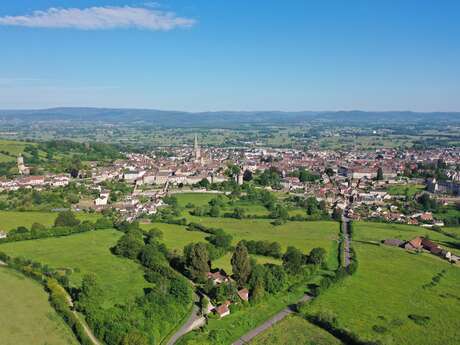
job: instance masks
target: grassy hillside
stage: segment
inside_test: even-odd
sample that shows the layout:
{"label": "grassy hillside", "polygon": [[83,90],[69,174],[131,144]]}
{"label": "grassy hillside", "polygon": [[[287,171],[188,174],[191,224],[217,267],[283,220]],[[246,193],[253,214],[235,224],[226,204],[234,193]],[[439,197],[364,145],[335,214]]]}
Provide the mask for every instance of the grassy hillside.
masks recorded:
{"label": "grassy hillside", "polygon": [[[416,255],[397,248],[355,243],[360,267],[355,275],[346,279],[342,284],[327,291],[312,303],[309,312],[329,311],[336,314],[340,326],[348,329],[365,339],[372,340],[380,340],[385,344],[452,345],[459,343],[458,320],[460,309],[458,286],[460,282],[460,268],[451,266],[447,262],[428,254]],[[438,274],[443,274],[438,284],[428,285],[438,279]],[[412,314],[412,318],[427,319],[416,322],[410,318]],[[360,234],[357,228],[355,233]]]}
{"label": "grassy hillside", "polygon": [[84,274],[90,272],[94,273],[99,277],[105,292],[106,305],[120,303],[128,299],[143,295],[143,289],[149,285],[144,280],[142,268],[133,261],[113,255],[110,250],[123,234],[115,230],[101,230],[88,232],[65,237],[53,238],[2,244],[0,250],[13,257],[20,256],[49,265],[54,268],[68,268],[74,270],[69,280],[78,287]]}
{"label": "grassy hillside", "polygon": [[55,312],[49,304],[47,295],[41,285],[9,269],[0,267],[0,311],[0,344],[5,345],[34,344],[39,345],[74,345],[78,344],[71,331],[60,317]]}
{"label": "grassy hillside", "polygon": [[8,140],[0,140],[0,162],[6,162],[15,161],[18,155],[22,154],[24,150],[24,148],[28,145],[33,145],[33,144],[25,142]]}

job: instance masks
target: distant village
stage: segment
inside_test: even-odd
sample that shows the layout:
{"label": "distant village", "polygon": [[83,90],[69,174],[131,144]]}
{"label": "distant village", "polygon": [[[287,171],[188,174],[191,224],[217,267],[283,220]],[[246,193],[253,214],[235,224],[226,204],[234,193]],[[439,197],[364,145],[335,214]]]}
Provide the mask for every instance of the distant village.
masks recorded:
{"label": "distant village", "polygon": [[[220,183],[232,178],[239,184],[243,184],[245,173],[255,174],[274,168],[281,176],[281,191],[325,201],[330,209],[345,210],[350,201],[354,206],[347,210],[348,217],[354,219],[371,219],[431,227],[441,227],[445,224],[430,212],[419,211],[408,214],[400,209],[400,201],[407,199],[407,195],[390,194],[388,190],[391,186],[418,185],[424,186],[418,193],[427,193],[443,203],[458,202],[460,194],[460,148],[422,150],[410,150],[383,149],[372,151],[350,152],[326,150],[304,151],[294,149],[201,147],[196,135],[193,145],[164,149],[161,154],[155,153],[147,154],[125,153],[125,159],[115,161],[110,165],[101,165],[97,162],[91,162],[89,170],[74,179],[69,174],[50,174],[32,177],[21,156],[16,160],[20,176],[9,180],[0,180],[0,191],[16,190],[20,188],[32,188],[37,189],[63,187],[74,181],[85,185],[97,192],[98,198],[78,204],[76,208],[101,211],[107,208],[114,208],[131,221],[144,214],[154,214],[163,204],[162,198],[171,191],[192,190],[203,190],[199,182]],[[447,178],[439,181],[434,178],[410,177],[405,176],[405,170],[417,169],[418,164],[437,164],[442,161]],[[132,186],[132,193],[117,201],[111,200],[111,191],[103,188],[101,184],[108,181],[119,181]],[[305,182],[291,173],[303,168],[317,178]],[[229,163],[239,167],[239,173],[231,178],[225,173]]]}

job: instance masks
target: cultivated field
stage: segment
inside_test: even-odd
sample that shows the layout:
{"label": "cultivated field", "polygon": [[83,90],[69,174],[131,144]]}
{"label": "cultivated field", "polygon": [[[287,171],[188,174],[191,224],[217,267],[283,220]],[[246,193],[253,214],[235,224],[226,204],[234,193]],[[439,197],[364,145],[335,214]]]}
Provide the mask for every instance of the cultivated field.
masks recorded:
{"label": "cultivated field", "polygon": [[106,305],[123,302],[128,299],[143,295],[143,289],[149,285],[144,280],[142,268],[131,260],[114,256],[109,249],[114,246],[123,233],[113,230],[100,230],[63,237],[8,243],[0,245],[0,251],[4,252],[13,257],[20,256],[34,260],[56,269],[65,268],[74,270],[70,277],[72,285],[79,286],[83,275],[90,272],[94,273],[99,277],[105,292]]}
{"label": "cultivated field", "polygon": [[0,344],[5,345],[34,344],[37,345],[74,345],[78,344],[71,331],[58,314],[53,310],[48,301],[48,297],[42,286],[36,282],[21,275],[10,269],[0,267]]}
{"label": "cultivated field", "polygon": [[[365,339],[372,340],[381,340],[383,344],[454,345],[460,343],[460,336],[458,316],[460,312],[460,296],[458,289],[460,282],[460,268],[452,266],[446,262],[429,254],[418,255],[409,253],[401,249],[354,242],[360,264],[356,274],[348,278],[339,286],[331,288],[312,302],[309,312],[329,311],[337,315],[340,327],[346,328]],[[355,227],[356,238],[360,236],[359,228]]]}
{"label": "cultivated field", "polygon": [[252,345],[264,345],[268,344],[273,345],[340,345],[341,342],[324,330],[312,324],[299,316],[291,315],[286,318],[252,340],[249,344]]}
{"label": "cultivated field", "polygon": [[[20,226],[24,226],[30,228],[31,225],[36,222],[44,225],[49,226],[53,225],[56,218],[58,214],[57,212],[29,212],[7,211],[0,211],[0,230],[9,231]],[[82,221],[86,220],[95,221],[99,216],[95,214],[80,213],[76,213],[77,218]]]}

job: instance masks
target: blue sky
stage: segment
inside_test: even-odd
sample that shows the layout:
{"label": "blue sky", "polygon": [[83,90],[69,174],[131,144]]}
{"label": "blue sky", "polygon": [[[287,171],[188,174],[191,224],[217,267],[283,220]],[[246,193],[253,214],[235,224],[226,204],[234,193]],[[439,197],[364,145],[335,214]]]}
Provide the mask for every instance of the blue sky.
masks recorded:
{"label": "blue sky", "polygon": [[16,0],[2,2],[0,9],[0,108],[39,108],[59,106],[91,106],[169,109],[193,111],[216,110],[379,110],[460,111],[460,0],[431,1],[417,0],[316,1],[298,0],[168,0],[152,2],[121,0]]}

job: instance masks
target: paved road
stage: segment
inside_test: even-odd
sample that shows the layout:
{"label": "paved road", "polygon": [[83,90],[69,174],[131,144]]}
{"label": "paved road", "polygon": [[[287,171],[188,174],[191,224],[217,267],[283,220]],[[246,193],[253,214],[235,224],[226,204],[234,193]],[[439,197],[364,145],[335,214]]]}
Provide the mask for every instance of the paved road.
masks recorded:
{"label": "paved road", "polygon": [[170,338],[166,344],[169,345],[173,345],[183,336],[192,330],[193,327],[202,317],[200,313],[200,308],[196,305],[199,300],[199,296],[195,294],[194,305],[191,313],[186,323],[182,325],[180,329]]}
{"label": "paved road", "polygon": [[[291,307],[287,307],[262,324],[256,328],[252,330],[243,336],[231,345],[243,345],[247,343],[261,333],[265,331],[271,327],[275,324],[284,319],[285,317],[294,312]],[[305,294],[299,302],[305,302],[311,300],[312,296]]]}
{"label": "paved road", "polygon": [[348,267],[350,264],[350,241],[349,228],[349,224],[350,220],[344,216],[342,218],[342,231],[344,236],[344,240],[345,262],[345,267]]}

